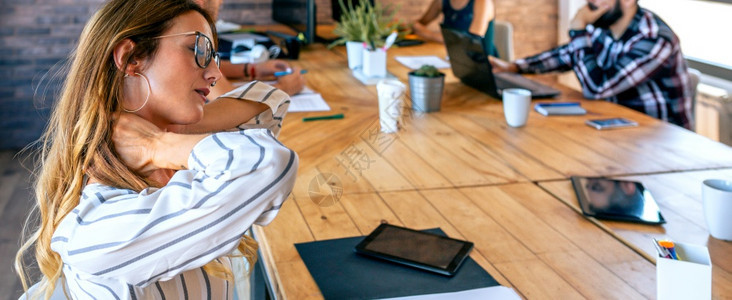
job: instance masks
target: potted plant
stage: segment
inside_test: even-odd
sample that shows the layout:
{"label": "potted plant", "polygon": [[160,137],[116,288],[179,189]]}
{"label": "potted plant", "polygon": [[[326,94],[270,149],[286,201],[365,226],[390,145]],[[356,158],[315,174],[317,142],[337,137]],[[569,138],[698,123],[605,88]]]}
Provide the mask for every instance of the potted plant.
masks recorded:
{"label": "potted plant", "polygon": [[408,73],[408,77],[412,102],[412,109],[419,112],[432,112],[440,110],[442,96],[444,88],[444,82],[445,74],[440,72],[437,68],[431,65],[423,65],[418,69]]}
{"label": "potted plant", "polygon": [[366,20],[366,5],[370,5],[370,3],[364,4],[362,0],[358,6],[353,7],[352,2],[348,1],[348,8],[344,5],[343,0],[338,0],[342,13],[339,21],[338,19],[333,33],[340,37],[328,46],[330,48],[339,45],[345,44],[346,46],[349,68],[353,70],[361,67],[362,63],[363,39]]}
{"label": "potted plant", "polygon": [[[329,46],[330,47],[337,45],[346,44],[350,69],[356,69],[362,65],[364,60],[368,61],[370,67],[364,69],[364,74],[370,77],[382,77],[386,75],[385,67],[386,67],[385,53],[378,53],[383,51],[384,42],[386,37],[397,28],[398,23],[392,21],[396,10],[391,10],[383,7],[377,2],[373,5],[367,0],[360,0],[359,4],[355,7],[349,2],[348,7],[344,4],[342,0],[338,0],[342,10],[341,20],[337,23],[334,33],[340,37]],[[372,66],[384,64],[382,68],[378,68],[374,74]],[[371,53],[367,52],[375,52],[376,57],[372,57]],[[363,58],[364,52],[369,57]],[[383,57],[383,63],[379,58]],[[378,72],[382,69],[384,72]]]}

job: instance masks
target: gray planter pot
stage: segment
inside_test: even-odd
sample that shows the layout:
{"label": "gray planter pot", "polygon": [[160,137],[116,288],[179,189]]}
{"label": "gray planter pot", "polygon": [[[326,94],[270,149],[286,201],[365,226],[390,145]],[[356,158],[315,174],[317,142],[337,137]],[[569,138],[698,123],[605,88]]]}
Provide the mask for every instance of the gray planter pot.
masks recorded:
{"label": "gray planter pot", "polygon": [[419,112],[434,112],[440,110],[444,84],[445,75],[441,73],[439,77],[427,77],[417,76],[410,72],[408,76],[410,91],[412,102],[412,109]]}

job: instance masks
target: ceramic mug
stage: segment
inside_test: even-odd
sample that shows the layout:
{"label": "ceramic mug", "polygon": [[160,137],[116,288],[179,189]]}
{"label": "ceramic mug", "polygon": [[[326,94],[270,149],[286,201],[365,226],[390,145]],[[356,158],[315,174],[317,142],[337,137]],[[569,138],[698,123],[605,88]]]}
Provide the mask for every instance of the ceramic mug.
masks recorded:
{"label": "ceramic mug", "polygon": [[504,114],[507,124],[512,127],[520,127],[525,125],[528,119],[531,101],[531,91],[525,89],[514,88],[510,89],[504,89],[502,92],[502,99],[504,111]]}
{"label": "ceramic mug", "polygon": [[702,189],[702,194],[704,213],[709,232],[715,238],[722,240],[732,241],[732,180],[714,179],[708,179],[703,182]]}

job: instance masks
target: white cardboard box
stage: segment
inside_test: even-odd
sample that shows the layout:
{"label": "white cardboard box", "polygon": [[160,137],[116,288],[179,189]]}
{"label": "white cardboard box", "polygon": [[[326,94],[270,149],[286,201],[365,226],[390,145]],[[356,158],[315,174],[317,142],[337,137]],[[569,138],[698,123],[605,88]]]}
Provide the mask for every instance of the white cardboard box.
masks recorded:
{"label": "white cardboard box", "polygon": [[657,258],[657,299],[661,300],[672,299],[711,299],[712,275],[712,266],[707,247],[681,243],[674,243],[676,252],[681,260],[676,260],[664,258]]}

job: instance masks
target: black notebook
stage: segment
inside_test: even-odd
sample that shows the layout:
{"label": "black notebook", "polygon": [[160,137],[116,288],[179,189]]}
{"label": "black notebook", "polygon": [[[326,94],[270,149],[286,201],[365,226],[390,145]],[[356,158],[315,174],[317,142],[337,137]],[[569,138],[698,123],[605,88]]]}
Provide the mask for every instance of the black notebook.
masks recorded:
{"label": "black notebook", "polygon": [[[354,247],[365,238],[357,237],[337,239],[295,244],[296,248],[323,295],[325,299],[367,299],[397,297],[426,294],[454,292],[500,285],[496,280],[469,257],[464,262],[462,266],[453,277],[449,277],[359,255],[354,252]],[[438,228],[423,231],[442,235],[446,235]]]}

